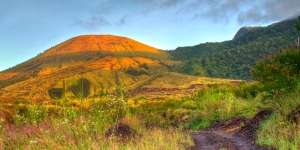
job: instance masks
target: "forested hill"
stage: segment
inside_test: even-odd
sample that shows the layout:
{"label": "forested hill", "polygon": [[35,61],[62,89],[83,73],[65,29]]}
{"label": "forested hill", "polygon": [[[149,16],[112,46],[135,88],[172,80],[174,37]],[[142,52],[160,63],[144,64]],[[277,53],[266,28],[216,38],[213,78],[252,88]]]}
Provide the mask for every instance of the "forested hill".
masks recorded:
{"label": "forested hill", "polygon": [[216,77],[234,78],[243,79],[251,79],[251,69],[256,61],[268,55],[276,52],[283,48],[294,45],[297,35],[297,31],[295,28],[296,19],[290,19],[264,27],[244,27],[239,30],[233,39],[229,41],[210,43],[206,43],[189,47],[180,47],[175,50],[170,52],[175,60],[183,60],[184,64],[180,67],[180,71],[190,74],[197,75],[202,75]]}

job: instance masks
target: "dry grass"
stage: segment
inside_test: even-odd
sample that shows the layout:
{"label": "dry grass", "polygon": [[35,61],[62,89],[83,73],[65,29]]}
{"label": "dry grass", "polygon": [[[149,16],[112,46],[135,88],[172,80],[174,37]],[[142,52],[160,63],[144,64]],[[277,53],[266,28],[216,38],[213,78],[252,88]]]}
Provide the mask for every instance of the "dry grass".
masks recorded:
{"label": "dry grass", "polygon": [[88,123],[83,117],[83,119],[72,122],[68,120],[53,120],[34,125],[34,124],[18,126],[12,125],[5,127],[5,131],[0,134],[0,148],[7,149],[78,149],[88,149],[119,150],[156,150],[160,149],[165,150],[183,150],[192,146],[193,143],[189,133],[178,129],[161,129],[157,128],[149,129],[144,128],[137,124],[138,137],[128,140],[130,141],[125,142],[117,137],[112,137],[108,138],[104,136],[103,131],[97,130],[93,130]]}

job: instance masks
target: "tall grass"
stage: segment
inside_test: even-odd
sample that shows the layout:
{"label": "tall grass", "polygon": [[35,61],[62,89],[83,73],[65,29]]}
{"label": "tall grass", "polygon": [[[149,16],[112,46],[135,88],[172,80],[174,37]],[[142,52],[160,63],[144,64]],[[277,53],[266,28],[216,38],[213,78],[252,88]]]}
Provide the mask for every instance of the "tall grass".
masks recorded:
{"label": "tall grass", "polygon": [[[56,105],[23,105],[16,107],[17,111],[14,117],[14,124],[5,124],[0,126],[0,149],[74,149],[117,149],[129,149],[176,149],[186,149],[192,145],[192,141],[188,133],[189,132],[174,128],[169,129],[153,128],[147,128],[143,123],[143,121],[134,114],[127,113],[127,107],[124,101],[114,97],[106,98],[88,100],[83,103],[74,101],[63,104],[59,103]],[[137,132],[137,137],[133,137],[125,142],[119,137],[107,137],[105,133],[110,128],[121,122],[130,126],[133,130]]]}
{"label": "tall grass", "polygon": [[300,128],[299,123],[297,126],[297,123],[292,121],[289,117],[293,110],[297,110],[298,107],[299,109],[300,103],[300,92],[290,94],[271,100],[269,104],[272,109],[273,107],[274,113],[270,119],[266,120],[260,128],[258,132],[258,142],[259,144],[271,146],[277,148],[275,149],[284,150],[296,150],[300,149]]}
{"label": "tall grass", "polygon": [[162,99],[154,101],[150,101],[146,99],[132,99],[128,101],[130,104],[132,113],[137,114],[140,118],[144,118],[145,124],[148,126],[153,126],[166,127],[173,126],[181,128],[198,130],[209,126],[216,121],[225,120],[234,117],[250,117],[254,116],[261,104],[259,99],[250,99],[244,98],[237,96],[235,87],[229,86],[214,86],[201,91],[191,96],[179,99]]}
{"label": "tall grass", "polygon": [[[284,149],[284,145],[298,149],[299,133],[295,125],[290,123],[285,120],[285,116],[296,106],[300,104],[299,95],[289,96],[281,99],[276,103],[271,103],[267,106],[263,106],[261,93],[256,91],[257,88],[233,86],[221,85],[209,87],[194,94],[194,95],[182,98],[170,98],[150,100],[140,97],[123,100],[117,97],[100,97],[89,99],[83,101],[77,100],[68,101],[66,100],[50,105],[32,105],[28,104],[18,106],[14,120],[15,124],[6,124],[2,125],[2,134],[0,131],[0,146],[6,149],[97,149],[142,149],[185,149],[190,147],[193,143],[189,134],[189,130],[199,130],[208,127],[215,122],[229,119],[235,117],[244,117],[249,118],[255,115],[257,110],[268,106],[277,110],[273,117],[265,122],[261,128],[258,135],[260,144],[270,145]],[[117,137],[107,137],[105,132],[119,123],[126,124],[136,132],[136,136],[125,141]],[[286,102],[282,101],[285,99],[291,99]]]}
{"label": "tall grass", "polygon": [[[11,126],[6,129],[6,133],[4,133],[3,146],[2,148],[7,149],[77,149],[94,149],[113,150],[111,149],[120,150],[152,150],[160,149],[173,150],[182,150],[192,146],[193,143],[188,133],[178,129],[164,129],[154,128],[148,129],[139,124],[137,124],[132,128],[137,130],[138,138],[133,138],[126,142],[124,142],[117,137],[113,137],[107,138],[104,133],[105,129],[111,127],[108,125],[104,128],[95,128],[94,124],[90,125],[90,121],[97,122],[97,121],[87,120],[84,118],[79,118],[73,121],[64,118],[62,119],[53,119],[45,121],[35,125]],[[105,122],[98,122],[102,127]]]}

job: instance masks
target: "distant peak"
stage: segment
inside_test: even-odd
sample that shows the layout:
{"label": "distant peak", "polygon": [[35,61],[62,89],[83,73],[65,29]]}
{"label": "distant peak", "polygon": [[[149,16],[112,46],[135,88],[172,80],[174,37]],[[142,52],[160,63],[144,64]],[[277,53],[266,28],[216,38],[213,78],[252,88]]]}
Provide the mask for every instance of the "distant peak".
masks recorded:
{"label": "distant peak", "polygon": [[92,35],[80,35],[73,38],[71,39],[94,39],[92,38],[97,39],[112,39],[110,40],[119,39],[130,39],[128,38],[123,36],[115,35],[106,34],[104,35],[94,35],[90,34]]}
{"label": "distant peak", "polygon": [[248,38],[248,36],[252,33],[257,31],[263,27],[255,27],[245,26],[247,27],[243,27],[239,29],[239,30],[235,35],[233,40],[241,40],[247,38]]}
{"label": "distant peak", "polygon": [[152,47],[132,39],[126,37],[113,35],[81,35],[70,39],[46,51],[43,55],[43,56],[47,56],[60,55],[70,53],[92,52],[104,52],[108,53],[123,52],[141,52],[156,53],[160,53],[159,49]]}

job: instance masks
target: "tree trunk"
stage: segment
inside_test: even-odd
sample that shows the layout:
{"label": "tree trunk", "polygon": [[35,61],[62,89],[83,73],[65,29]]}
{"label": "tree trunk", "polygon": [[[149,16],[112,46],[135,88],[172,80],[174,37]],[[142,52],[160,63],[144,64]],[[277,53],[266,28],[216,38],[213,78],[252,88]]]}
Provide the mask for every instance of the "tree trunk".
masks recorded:
{"label": "tree trunk", "polygon": [[297,47],[299,50],[300,42],[300,37],[298,35]]}

